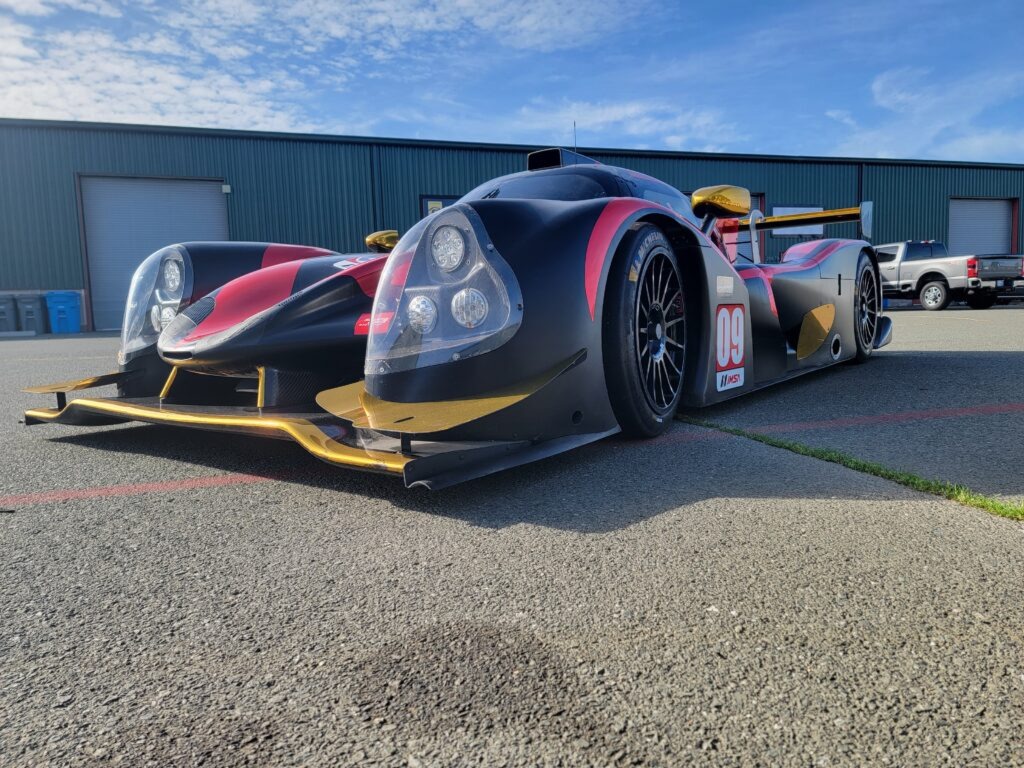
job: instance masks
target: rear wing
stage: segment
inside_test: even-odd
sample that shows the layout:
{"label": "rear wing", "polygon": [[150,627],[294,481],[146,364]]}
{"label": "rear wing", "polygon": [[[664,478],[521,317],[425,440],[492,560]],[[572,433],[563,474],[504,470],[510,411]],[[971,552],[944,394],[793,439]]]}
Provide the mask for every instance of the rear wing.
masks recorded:
{"label": "rear wing", "polygon": [[756,236],[756,232],[809,224],[832,224],[859,221],[862,236],[866,240],[871,240],[873,224],[873,202],[867,201],[856,207],[766,217],[759,211],[753,211],[748,217],[737,221],[737,229],[749,229],[754,263],[760,263],[759,240]]}

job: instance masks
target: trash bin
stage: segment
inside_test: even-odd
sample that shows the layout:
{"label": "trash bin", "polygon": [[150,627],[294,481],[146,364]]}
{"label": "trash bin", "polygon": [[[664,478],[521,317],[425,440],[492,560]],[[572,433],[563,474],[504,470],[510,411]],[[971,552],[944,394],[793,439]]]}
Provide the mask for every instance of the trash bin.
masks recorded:
{"label": "trash bin", "polygon": [[80,294],[75,291],[51,291],[46,294],[46,303],[48,310],[51,333],[79,333],[81,329],[81,301]]}
{"label": "trash bin", "polygon": [[14,296],[16,303],[20,330],[42,334],[46,333],[46,314],[43,296],[39,294],[19,294]]}
{"label": "trash bin", "polygon": [[0,294],[0,332],[12,332],[17,331],[17,311],[14,296],[9,294]]}

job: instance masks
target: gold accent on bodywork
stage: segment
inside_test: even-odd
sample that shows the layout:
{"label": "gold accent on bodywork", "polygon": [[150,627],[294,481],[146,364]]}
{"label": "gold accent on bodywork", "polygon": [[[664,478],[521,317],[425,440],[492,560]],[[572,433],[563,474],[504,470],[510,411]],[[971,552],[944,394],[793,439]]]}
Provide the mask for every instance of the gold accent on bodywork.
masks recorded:
{"label": "gold accent on bodywork", "polygon": [[167,379],[164,384],[159,395],[160,400],[167,398],[175,380],[178,372],[178,367],[172,366]]}
{"label": "gold accent on bodywork", "polygon": [[801,324],[797,348],[797,356],[798,360],[804,359],[815,353],[829,336],[835,320],[835,305],[830,303],[816,307],[805,314]]}
{"label": "gold accent on bodywork", "polygon": [[726,216],[747,215],[751,209],[751,196],[749,190],[745,188],[731,185],[715,185],[699,189],[691,194],[691,206],[695,215],[703,219],[706,215],[718,216]]}
{"label": "gold accent on bodywork", "polygon": [[25,388],[24,392],[36,394],[48,394],[63,393],[119,383],[129,376],[131,372],[121,371],[114,371],[79,380],[75,380]]}
{"label": "gold accent on bodywork", "polygon": [[[781,228],[806,224],[829,224],[856,221],[860,219],[862,214],[862,207],[853,207],[838,209],[764,217],[756,221],[755,226],[757,230]],[[740,227],[746,227],[750,225],[750,219],[744,219],[739,222]]]}
{"label": "gold accent on bodywork", "polygon": [[178,426],[216,428],[260,433],[277,432],[293,439],[311,454],[330,463],[399,474],[411,458],[400,454],[368,450],[345,445],[330,438],[315,425],[304,419],[289,417],[276,417],[223,414],[207,414],[100,399],[83,398],[71,402],[63,409],[34,409],[25,412],[26,419],[48,422],[58,421],[62,414],[71,410],[82,410],[151,423]]}
{"label": "gold accent on bodywork", "polygon": [[372,251],[378,253],[383,253],[390,252],[397,244],[399,240],[399,234],[397,230],[385,230],[372,233],[366,236],[365,241],[366,246]]}
{"label": "gold accent on bodywork", "polygon": [[265,406],[265,385],[266,373],[264,365],[257,368],[258,379],[257,386],[257,407],[262,410]]}
{"label": "gold accent on bodywork", "polygon": [[477,397],[438,401],[404,403],[383,400],[366,392],[363,381],[320,392],[316,398],[317,404],[325,410],[350,422],[356,428],[413,435],[440,432],[462,425],[512,406],[532,395],[563,373],[586,358],[585,350],[581,350],[569,359],[533,378]]}

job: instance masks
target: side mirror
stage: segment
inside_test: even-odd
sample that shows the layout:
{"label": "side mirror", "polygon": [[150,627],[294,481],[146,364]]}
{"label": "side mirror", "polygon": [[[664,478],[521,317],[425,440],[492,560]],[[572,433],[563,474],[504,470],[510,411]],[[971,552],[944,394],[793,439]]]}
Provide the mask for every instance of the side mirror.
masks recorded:
{"label": "side mirror", "polygon": [[703,220],[709,217],[744,216],[750,212],[751,206],[751,198],[749,190],[741,187],[729,185],[716,185],[699,189],[691,194],[691,206],[695,215]]}
{"label": "side mirror", "polygon": [[384,230],[372,233],[366,236],[365,241],[366,246],[371,252],[380,253],[388,253],[397,245],[399,238],[399,233],[395,230]]}

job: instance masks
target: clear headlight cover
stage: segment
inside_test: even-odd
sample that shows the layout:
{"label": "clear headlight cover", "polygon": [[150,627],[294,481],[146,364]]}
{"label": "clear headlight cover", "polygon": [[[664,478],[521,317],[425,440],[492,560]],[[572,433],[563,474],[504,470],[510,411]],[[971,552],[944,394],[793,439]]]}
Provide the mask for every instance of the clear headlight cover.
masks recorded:
{"label": "clear headlight cover", "polygon": [[162,330],[178,312],[187,291],[191,293],[191,265],[184,250],[172,245],[148,256],[137,269],[132,279],[127,299],[122,327],[120,362],[124,363],[137,353],[154,345]]}
{"label": "clear headlight cover", "polygon": [[[375,298],[365,362],[365,375],[381,374],[430,366],[463,359],[492,351],[510,339],[521,325],[523,309],[522,295],[513,271],[498,252],[475,211],[469,205],[455,205],[422,220],[403,237],[393,251],[382,273]],[[427,331],[421,315],[427,298],[436,308],[436,320]],[[436,246],[435,236],[436,240],[455,250],[451,245],[461,238],[463,254],[457,261],[444,249]]]}

